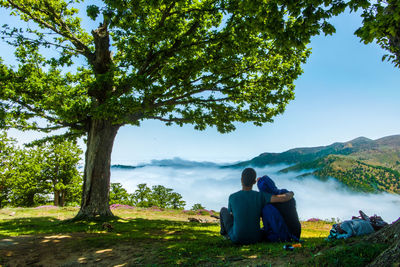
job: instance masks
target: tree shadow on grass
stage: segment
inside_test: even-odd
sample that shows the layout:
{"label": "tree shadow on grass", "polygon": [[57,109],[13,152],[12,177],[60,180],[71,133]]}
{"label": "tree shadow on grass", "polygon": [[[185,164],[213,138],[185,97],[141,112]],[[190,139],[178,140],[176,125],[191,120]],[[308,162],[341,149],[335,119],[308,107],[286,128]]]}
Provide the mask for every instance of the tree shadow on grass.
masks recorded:
{"label": "tree shadow on grass", "polygon": [[52,217],[27,217],[23,218],[19,218],[0,221],[0,238],[4,238],[12,236],[27,235],[31,235],[45,233],[52,233],[56,232],[55,227],[53,226],[60,225],[61,221]]}
{"label": "tree shadow on grass", "polygon": [[[198,223],[179,221],[136,218],[132,219],[116,218],[107,222],[112,227],[105,229],[102,221],[83,221],[59,220],[52,217],[36,217],[32,218],[18,218],[0,222],[0,238],[10,240],[5,252],[0,252],[0,264],[11,265],[27,265],[31,264],[44,265],[64,265],[85,264],[103,266],[108,266],[121,264],[132,265],[161,264],[174,265],[178,264],[189,265],[254,265],[268,263],[278,265],[290,262],[302,256],[303,252],[309,254],[320,249],[322,238],[307,239],[303,248],[292,252],[284,251],[282,247],[285,243],[264,243],[242,246],[232,244],[229,240],[225,240],[219,234],[219,225],[214,223]],[[13,237],[19,235],[31,235],[25,238]],[[10,241],[14,240],[15,244]]]}
{"label": "tree shadow on grass", "polygon": [[[0,238],[21,235],[47,234],[54,233],[79,232],[87,232],[92,233],[109,230],[109,234],[118,233],[128,234],[131,237],[135,237],[135,233],[139,236],[157,236],[157,234],[165,234],[173,231],[190,232],[190,229],[196,229],[203,233],[207,232],[207,229],[213,224],[199,223],[192,223],[167,220],[161,220],[143,219],[139,218],[131,219],[116,218],[106,222],[106,223],[112,226],[109,228],[104,227],[105,221],[97,220],[83,221],[61,220],[51,217],[28,217],[24,218],[18,218],[0,221]],[[208,231],[210,234],[215,232]]]}
{"label": "tree shadow on grass", "polygon": [[[157,264],[165,262],[161,254],[169,244],[175,245],[182,242],[195,244],[196,242],[213,239],[216,235],[215,224],[201,224],[166,220],[134,219],[116,219],[106,222],[113,227],[105,229],[102,221],[80,221],[76,222],[69,220],[63,221],[50,217],[34,217],[30,218],[17,218],[0,222],[0,250],[4,249],[0,254],[0,263],[7,265],[28,265],[32,264],[53,265],[76,264],[85,263],[107,266],[126,263],[133,264]],[[132,258],[125,255],[133,255]],[[49,254],[48,251],[55,251]],[[95,261],[101,261],[99,264]]]}

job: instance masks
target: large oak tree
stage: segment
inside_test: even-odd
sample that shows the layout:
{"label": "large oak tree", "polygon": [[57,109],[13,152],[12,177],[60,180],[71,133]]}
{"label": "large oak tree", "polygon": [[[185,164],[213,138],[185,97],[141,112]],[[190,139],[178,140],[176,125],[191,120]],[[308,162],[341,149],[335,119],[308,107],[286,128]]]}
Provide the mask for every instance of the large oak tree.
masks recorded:
{"label": "large oak tree", "polygon": [[[305,62],[310,53],[307,47],[311,37],[320,33],[330,34],[335,30],[326,20],[346,9],[342,1],[322,0],[107,0],[92,2],[90,6],[78,0],[0,0],[0,6],[27,23],[24,28],[13,25],[3,25],[1,35],[8,44],[14,46],[17,65],[0,63],[0,123],[3,128],[13,127],[22,130],[38,130],[48,132],[54,130],[65,129],[61,138],[86,136],[87,147],[85,161],[83,193],[81,207],[77,217],[112,216],[108,203],[110,182],[110,161],[114,139],[120,127],[127,124],[139,126],[143,120],[151,119],[163,121],[167,124],[193,124],[195,129],[202,130],[209,126],[215,126],[221,133],[235,130],[234,122],[252,122],[257,125],[271,121],[274,116],[283,112],[288,102],[294,98],[294,81],[302,73],[301,64]],[[90,23],[83,17],[89,17],[94,21]],[[77,9],[86,9],[86,15]],[[91,30],[89,25],[96,25]]]}

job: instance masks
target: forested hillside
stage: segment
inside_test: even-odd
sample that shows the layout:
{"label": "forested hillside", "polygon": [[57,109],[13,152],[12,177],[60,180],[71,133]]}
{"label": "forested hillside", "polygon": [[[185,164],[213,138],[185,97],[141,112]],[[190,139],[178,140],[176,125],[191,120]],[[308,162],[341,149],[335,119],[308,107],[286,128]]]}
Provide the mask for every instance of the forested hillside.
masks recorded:
{"label": "forested hillside", "polygon": [[313,175],[321,179],[334,178],[356,191],[369,192],[379,192],[383,191],[400,194],[400,135],[395,135],[373,140],[364,137],[360,137],[348,142],[340,143],[335,143],[328,146],[313,147],[307,148],[296,148],[280,153],[264,153],[250,160],[234,165],[236,167],[241,167],[249,165],[259,167],[276,164],[291,164],[291,167],[281,170],[281,172],[300,171],[307,171],[299,176]]}
{"label": "forested hillside", "polygon": [[321,179],[326,179],[332,176],[355,191],[370,192],[381,192],[383,191],[400,194],[400,173],[393,169],[381,166],[368,164],[359,160],[356,160],[348,156],[343,156],[329,155],[329,156],[310,162],[298,164],[288,168],[281,170],[281,172],[312,170],[299,176],[302,177],[312,175]]}

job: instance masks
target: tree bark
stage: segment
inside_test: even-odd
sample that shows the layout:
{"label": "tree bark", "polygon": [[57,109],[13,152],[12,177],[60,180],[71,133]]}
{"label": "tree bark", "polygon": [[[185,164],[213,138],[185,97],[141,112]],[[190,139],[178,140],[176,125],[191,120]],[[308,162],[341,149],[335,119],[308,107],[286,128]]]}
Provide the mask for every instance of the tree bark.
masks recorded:
{"label": "tree bark", "polygon": [[110,172],[111,157],[112,149],[115,137],[120,126],[118,125],[114,125],[109,121],[102,119],[91,119],[87,142],[87,148],[85,158],[84,178],[81,207],[75,219],[79,219],[101,217],[111,217],[113,215],[109,207]]}
{"label": "tree bark", "polygon": [[65,190],[61,191],[60,202],[60,206],[63,207],[64,207],[65,203],[65,191],[63,191]]}
{"label": "tree bark", "polygon": [[26,206],[30,207],[34,206],[35,202],[34,204],[34,197],[36,193],[28,193],[27,195],[26,202]]}
{"label": "tree bark", "polygon": [[400,239],[399,241],[400,233],[400,218],[391,224],[369,236],[364,241],[375,243],[385,243],[390,244],[389,248],[384,251],[371,263],[368,266],[378,267],[383,266],[381,267],[392,266],[400,266]]}
{"label": "tree bark", "polygon": [[368,267],[379,267],[396,266],[400,266],[400,240],[396,240],[398,241],[394,241],[392,245],[387,249],[380,254],[373,262],[368,265]]}
{"label": "tree bark", "polygon": [[59,191],[55,190],[54,193],[54,206],[59,206],[59,201],[60,203],[59,198]]}

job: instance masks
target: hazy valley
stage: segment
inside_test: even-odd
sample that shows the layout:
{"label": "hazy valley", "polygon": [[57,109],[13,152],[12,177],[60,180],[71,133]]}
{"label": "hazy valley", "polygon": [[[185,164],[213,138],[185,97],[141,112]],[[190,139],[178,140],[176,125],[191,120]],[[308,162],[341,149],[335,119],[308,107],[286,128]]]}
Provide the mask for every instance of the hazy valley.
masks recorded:
{"label": "hazy valley", "polygon": [[400,135],[395,135],[373,140],[364,137],[360,137],[350,141],[341,143],[336,143],[326,146],[302,148],[296,148],[280,153],[264,153],[250,160],[239,163],[231,166],[234,167],[255,166],[260,167],[268,165],[285,164],[292,165],[279,171],[283,173],[294,172],[304,172],[298,178],[312,175],[320,179],[325,180],[330,177],[334,178],[355,191],[368,192],[387,192],[400,194]]}

